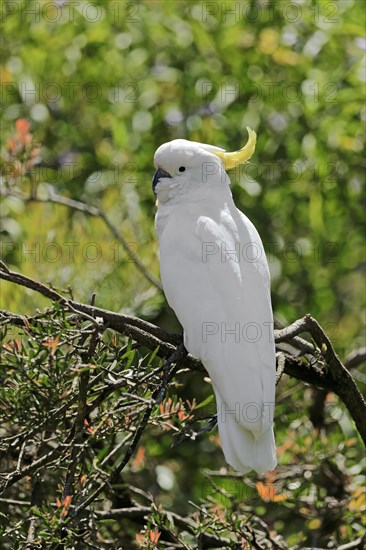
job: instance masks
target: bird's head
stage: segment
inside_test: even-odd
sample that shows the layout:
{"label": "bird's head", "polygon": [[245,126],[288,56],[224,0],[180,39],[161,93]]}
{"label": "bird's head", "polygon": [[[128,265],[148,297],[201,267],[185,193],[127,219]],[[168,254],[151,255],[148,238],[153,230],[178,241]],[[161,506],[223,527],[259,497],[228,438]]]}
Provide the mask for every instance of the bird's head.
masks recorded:
{"label": "bird's head", "polygon": [[165,143],[158,148],[154,157],[154,162],[156,169],[152,184],[153,190],[158,199],[158,203],[165,203],[171,200],[179,200],[185,196],[203,192],[217,185],[222,186],[231,182],[225,172],[248,160],[254,152],[256,141],[256,133],[247,127],[249,136],[247,144],[241,150],[230,153],[220,148],[211,145],[180,139]]}

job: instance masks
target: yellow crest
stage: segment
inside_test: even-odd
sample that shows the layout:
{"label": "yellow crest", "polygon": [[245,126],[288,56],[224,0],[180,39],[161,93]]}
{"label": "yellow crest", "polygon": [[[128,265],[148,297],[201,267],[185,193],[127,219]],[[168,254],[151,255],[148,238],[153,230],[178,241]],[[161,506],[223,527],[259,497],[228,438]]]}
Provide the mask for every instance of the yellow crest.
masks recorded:
{"label": "yellow crest", "polygon": [[212,151],[213,155],[214,154],[222,160],[226,170],[230,170],[236,166],[242,164],[250,159],[254,152],[256,143],[256,132],[247,126],[248,136],[248,140],[246,144],[243,148],[239,150],[234,152],[218,151]]}

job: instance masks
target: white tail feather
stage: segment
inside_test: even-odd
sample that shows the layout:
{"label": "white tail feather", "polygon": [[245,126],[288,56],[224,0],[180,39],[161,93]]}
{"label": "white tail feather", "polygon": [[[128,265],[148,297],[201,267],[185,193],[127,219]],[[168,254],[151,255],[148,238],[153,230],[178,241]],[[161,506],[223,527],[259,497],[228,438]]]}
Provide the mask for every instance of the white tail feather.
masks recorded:
{"label": "white tail feather", "polygon": [[[234,416],[226,415],[224,420],[218,418],[218,425],[222,448],[227,462],[236,470],[242,473],[246,473],[251,470],[255,470],[258,474],[262,474],[275,468],[277,463],[275,442],[274,437],[273,428],[270,428],[257,438],[247,429],[238,422]],[[217,393],[215,398],[220,399]]]}

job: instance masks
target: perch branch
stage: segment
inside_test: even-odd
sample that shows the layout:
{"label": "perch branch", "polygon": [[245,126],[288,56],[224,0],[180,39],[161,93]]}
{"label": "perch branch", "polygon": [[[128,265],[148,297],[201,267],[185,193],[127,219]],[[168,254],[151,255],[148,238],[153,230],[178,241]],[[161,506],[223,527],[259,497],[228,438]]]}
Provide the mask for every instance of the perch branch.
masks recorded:
{"label": "perch branch", "polygon": [[[308,332],[318,347],[313,349],[313,355],[316,359],[315,363],[305,362],[303,359],[286,354],[281,359],[280,367],[286,374],[308,383],[336,393],[342,400],[348,409],[366,446],[366,403],[353,378],[337,356],[329,339],[315,319],[309,315],[296,321],[284,329],[275,331],[275,339],[277,344],[284,342],[294,342],[300,333]],[[153,349],[159,346],[159,355],[165,358],[170,357],[182,341],[182,336],[175,334],[170,334],[151,323],[132,316],[114,313],[91,305],[82,304],[65,298],[54,290],[30,278],[15,272],[10,271],[4,263],[0,261],[0,278],[12,283],[29,288],[63,305],[73,313],[77,312],[89,319],[102,318],[104,323],[104,328],[110,328],[122,334],[129,336],[138,343]],[[185,365],[189,368],[196,370],[202,369],[201,362],[188,354],[185,360]],[[19,327],[19,317],[15,316],[14,320]],[[7,312],[2,311],[1,318],[6,318]],[[356,356],[358,361],[362,353],[357,352]]]}

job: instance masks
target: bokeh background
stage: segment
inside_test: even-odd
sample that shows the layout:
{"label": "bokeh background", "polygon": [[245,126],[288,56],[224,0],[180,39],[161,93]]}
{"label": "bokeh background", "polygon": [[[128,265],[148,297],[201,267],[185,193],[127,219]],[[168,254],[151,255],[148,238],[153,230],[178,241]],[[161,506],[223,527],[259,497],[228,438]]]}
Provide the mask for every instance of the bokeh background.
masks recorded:
{"label": "bokeh background", "polygon": [[[59,289],[71,288],[77,301],[88,301],[94,292],[98,306],[139,316],[175,332],[180,328],[162,293],[131,260],[103,220],[62,205],[25,200],[33,191],[45,198],[50,188],[57,194],[101,208],[152,276],[160,276],[154,223],[155,199],[151,190],[154,151],[162,143],[180,137],[235,150],[247,141],[246,125],[258,132],[256,153],[245,167],[230,174],[236,204],[257,226],[268,254],[272,280],[273,305],[277,324],[282,327],[309,312],[324,326],[341,358],[364,343],[364,275],[363,224],[364,220],[365,56],[365,4],[360,0],[319,1],[305,0],[217,2],[179,1],[11,1],[4,0],[1,4],[3,32],[1,60],[2,166],[7,181],[24,195],[2,198],[1,257],[11,267]],[[334,396],[329,398],[333,412],[323,438],[318,438],[308,417],[312,391],[289,379],[278,390],[278,445],[291,441],[291,449],[284,450],[283,462],[309,461],[319,466],[324,457],[333,456],[338,468],[352,478],[349,499],[357,491],[362,470],[362,455],[352,423]],[[170,450],[170,437],[164,435],[159,441],[145,441],[150,472],[142,469],[141,483],[153,487],[166,506],[186,511],[190,499],[199,499],[202,492],[202,467],[225,465],[214,438],[191,442]],[[319,528],[316,498],[307,482],[303,479],[292,502],[257,504],[291,544],[297,544]],[[1,308],[28,315],[48,304],[43,298],[4,283],[1,287]],[[11,141],[20,118],[30,122],[30,147],[35,159],[26,170],[14,163]],[[360,530],[357,503],[337,522],[339,540],[347,540]],[[181,395],[201,399],[211,394],[199,376],[187,381]],[[314,499],[312,513],[300,511],[303,496]],[[362,372],[358,381],[364,389]]]}

